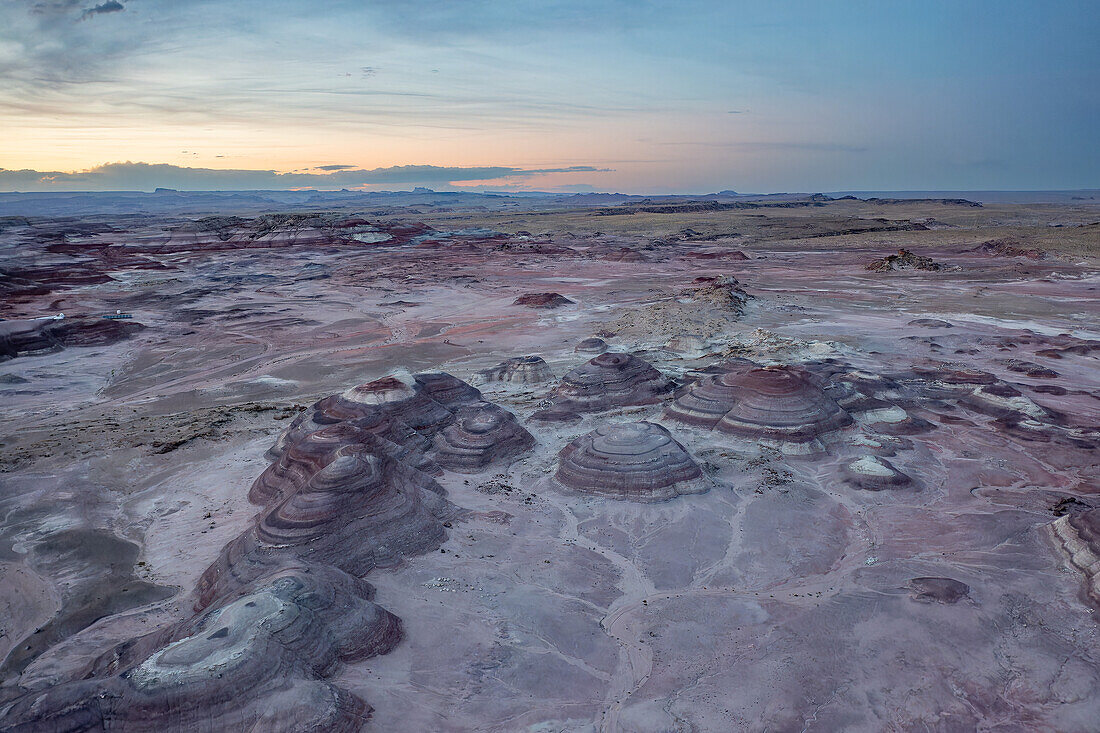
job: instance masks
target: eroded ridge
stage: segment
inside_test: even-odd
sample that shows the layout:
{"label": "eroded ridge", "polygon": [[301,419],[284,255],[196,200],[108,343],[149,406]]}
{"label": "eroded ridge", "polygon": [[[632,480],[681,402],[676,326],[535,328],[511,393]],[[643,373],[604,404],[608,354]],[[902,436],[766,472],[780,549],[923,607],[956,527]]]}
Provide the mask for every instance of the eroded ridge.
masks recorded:
{"label": "eroded ridge", "polygon": [[225,729],[354,731],[362,728],[372,709],[363,699],[329,681],[345,662],[363,660],[390,651],[402,638],[400,619],[373,602],[373,588],[361,578],[378,568],[395,567],[411,556],[435,550],[446,540],[448,521],[460,513],[428,471],[440,469],[425,453],[434,452],[459,469],[473,469],[529,449],[534,440],[507,411],[481,399],[480,391],[446,373],[383,378],[319,401],[291,424],[270,452],[275,461],[251,486],[249,500],[265,506],[248,529],[226,545],[195,588],[194,616],[115,646],[70,681],[15,699],[0,729],[16,731],[123,728],[127,730]]}
{"label": "eroded ridge", "polygon": [[1095,609],[1100,610],[1100,509],[1095,508],[1067,514],[1048,526],[1049,534],[1069,565],[1084,575],[1084,586],[1082,593],[1084,600]]}
{"label": "eroded ridge", "polygon": [[654,423],[642,422],[604,425],[572,442],[561,450],[554,480],[559,486],[578,492],[646,502],[664,501],[682,494],[702,493],[708,489],[699,467],[681,444],[676,441],[665,428]]}
{"label": "eroded ridge", "polygon": [[358,731],[366,721],[371,708],[358,697],[326,681],[345,662],[357,661],[390,651],[403,635],[397,617],[373,603],[373,588],[366,582],[324,566],[305,565],[280,571],[201,615],[123,644],[96,659],[87,678],[24,696],[7,712],[4,731],[73,731],[119,729],[139,731],[260,729]]}

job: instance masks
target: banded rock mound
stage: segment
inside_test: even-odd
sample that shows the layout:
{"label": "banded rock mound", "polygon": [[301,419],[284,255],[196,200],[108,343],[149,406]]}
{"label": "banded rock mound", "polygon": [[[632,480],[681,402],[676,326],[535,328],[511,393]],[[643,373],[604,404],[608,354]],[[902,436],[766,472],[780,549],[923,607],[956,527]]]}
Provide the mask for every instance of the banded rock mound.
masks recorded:
{"label": "banded rock mound", "polygon": [[491,402],[465,407],[457,412],[455,421],[435,435],[435,449],[433,455],[435,462],[445,469],[465,473],[476,473],[491,465],[507,462],[532,448],[535,443],[534,437],[517,422],[513,414]]}
{"label": "banded rock mound", "polygon": [[559,464],[553,481],[559,486],[577,492],[645,502],[666,501],[679,495],[705,492],[707,487],[699,467],[684,448],[662,426],[647,422],[603,425],[567,445],[559,454]]}
{"label": "banded rock mound", "polygon": [[158,733],[168,730],[306,730],[359,731],[370,716],[370,708],[361,698],[326,681],[345,662],[357,661],[390,651],[403,636],[399,619],[372,602],[373,588],[365,582],[328,568],[304,566],[284,571],[203,614],[116,647],[94,662],[88,679],[58,685],[17,699],[0,726],[4,731],[75,731],[120,729]]}
{"label": "banded rock mound", "polygon": [[604,339],[597,337],[590,337],[578,342],[574,349],[574,353],[593,353],[598,354],[607,351],[608,345]]}
{"label": "banded rock mound", "polygon": [[688,357],[698,357],[705,353],[709,345],[707,339],[700,334],[678,334],[672,338],[666,343],[665,348],[670,351]]}
{"label": "banded rock mound", "polygon": [[533,417],[540,420],[567,420],[576,419],[578,413],[601,412],[615,407],[650,404],[657,401],[658,396],[673,389],[673,383],[645,360],[626,353],[607,352],[593,358],[586,363],[566,373],[552,395],[552,403],[550,407],[537,413]]}
{"label": "banded rock mound", "polygon": [[693,385],[666,410],[666,417],[702,427],[710,428],[751,439],[772,441],[784,445],[807,444],[853,423],[852,418],[820,385],[805,369],[789,366],[751,367],[739,364],[724,373],[708,377]]}
{"label": "banded rock mound", "polygon": [[533,355],[510,358],[492,368],[481,371],[480,374],[486,382],[503,382],[513,384],[538,384],[553,380],[554,375],[549,366],[541,357]]}
{"label": "banded rock mound", "polygon": [[423,373],[404,378],[389,376],[351,388],[342,393],[321,399],[292,421],[266,455],[271,460],[276,460],[293,444],[301,441],[309,434],[339,423],[347,423],[404,447],[426,449],[430,437],[454,420],[453,410],[483,401],[483,396],[476,388],[446,373]]}
{"label": "banded rock mound", "polygon": [[[399,619],[372,603],[373,588],[359,578],[377,568],[397,565],[406,557],[437,549],[446,538],[446,521],[459,512],[425,469],[440,470],[425,454],[440,451],[432,439],[451,425],[469,434],[472,425],[489,424],[487,446],[473,445],[473,455],[514,454],[526,434],[506,411],[484,402],[476,389],[448,374],[420,374],[402,379],[384,378],[318,401],[290,425],[270,452],[274,462],[253,484],[249,499],[264,506],[251,527],[229,543],[197,583],[194,616],[118,645],[95,661],[88,676],[14,699],[0,730],[11,731],[115,729],[146,731],[187,730],[361,730],[371,710],[365,701],[329,682],[342,663],[387,653],[402,636]],[[450,434],[439,439],[451,447]]]}
{"label": "banded rock mound", "polygon": [[306,561],[335,567],[354,576],[363,576],[377,567],[393,567],[405,557],[436,549],[446,538],[443,522],[455,514],[456,508],[443,497],[443,490],[431,477],[388,456],[369,453],[354,445],[340,448],[329,463],[315,473],[301,489],[275,500],[260,515],[254,525],[228,544],[199,580],[196,611],[208,606],[216,600],[291,563]]}

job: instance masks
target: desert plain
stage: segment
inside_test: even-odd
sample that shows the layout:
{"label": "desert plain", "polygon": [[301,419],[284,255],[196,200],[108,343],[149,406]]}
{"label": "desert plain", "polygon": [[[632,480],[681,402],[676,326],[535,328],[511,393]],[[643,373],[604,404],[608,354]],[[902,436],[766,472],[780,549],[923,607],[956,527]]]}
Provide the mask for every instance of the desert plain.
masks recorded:
{"label": "desert plain", "polygon": [[382,196],[200,196],[165,191],[119,202],[109,194],[0,200],[0,724],[0,730],[967,731],[1094,731],[1100,719],[1100,204],[1093,194],[1047,200],[793,196],[632,197],[417,194]]}

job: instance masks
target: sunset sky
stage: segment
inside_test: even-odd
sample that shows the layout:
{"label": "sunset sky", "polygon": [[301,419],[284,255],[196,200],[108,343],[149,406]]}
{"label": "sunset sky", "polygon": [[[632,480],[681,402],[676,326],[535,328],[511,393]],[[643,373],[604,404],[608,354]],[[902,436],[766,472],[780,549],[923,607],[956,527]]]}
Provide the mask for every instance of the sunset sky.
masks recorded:
{"label": "sunset sky", "polygon": [[1096,0],[903,2],[660,2],[397,0],[0,0],[0,190],[335,188],[486,187],[492,189],[638,192],[1038,189],[1100,188],[1100,4]]}

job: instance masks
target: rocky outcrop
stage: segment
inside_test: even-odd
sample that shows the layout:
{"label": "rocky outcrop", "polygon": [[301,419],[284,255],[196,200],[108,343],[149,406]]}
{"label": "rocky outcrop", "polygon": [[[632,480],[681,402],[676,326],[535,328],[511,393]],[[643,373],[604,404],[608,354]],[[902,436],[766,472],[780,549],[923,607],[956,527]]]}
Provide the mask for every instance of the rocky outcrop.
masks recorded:
{"label": "rocky outcrop", "polygon": [[1010,371],[1018,373],[1034,379],[1051,379],[1058,378],[1060,375],[1057,371],[1029,361],[1016,359],[1007,359],[1000,362]]}
{"label": "rocky outcrop", "polygon": [[939,577],[918,577],[910,580],[908,585],[912,600],[925,603],[954,604],[968,596],[971,588],[966,584],[955,579]]}
{"label": "rocky outcrop", "polygon": [[900,471],[886,459],[872,455],[867,455],[844,464],[842,472],[846,481],[857,488],[867,490],[879,490],[903,487],[910,483],[910,477]]}
{"label": "rocky outcrop", "polygon": [[964,251],[988,256],[1001,257],[1023,257],[1035,260],[1042,259],[1046,256],[1042,250],[1035,248],[1027,248],[1019,247],[1016,242],[1006,239],[994,239],[982,243],[971,249]]}
{"label": "rocky outcrop", "polygon": [[559,453],[559,463],[554,479],[558,486],[577,492],[647,502],[668,500],[682,494],[699,493],[707,490],[700,469],[681,444],[674,440],[665,428],[650,422],[605,425],[573,441]]}
{"label": "rocky outcrop", "polygon": [[942,270],[944,266],[928,257],[917,255],[907,249],[901,249],[896,253],[871,262],[866,266],[867,271],[878,272],[885,272],[908,269],[914,269],[932,271]]}
{"label": "rocky outcrop", "polygon": [[745,306],[750,297],[742,288],[740,282],[735,278],[728,276],[705,276],[696,278],[690,287],[684,290],[679,297],[689,299],[694,302],[707,303],[734,312],[739,315],[744,312]]}
{"label": "rocky outcrop", "polygon": [[918,326],[926,328],[953,328],[954,326],[950,323],[941,319],[927,318],[920,318],[909,321],[907,325],[914,326]]}

